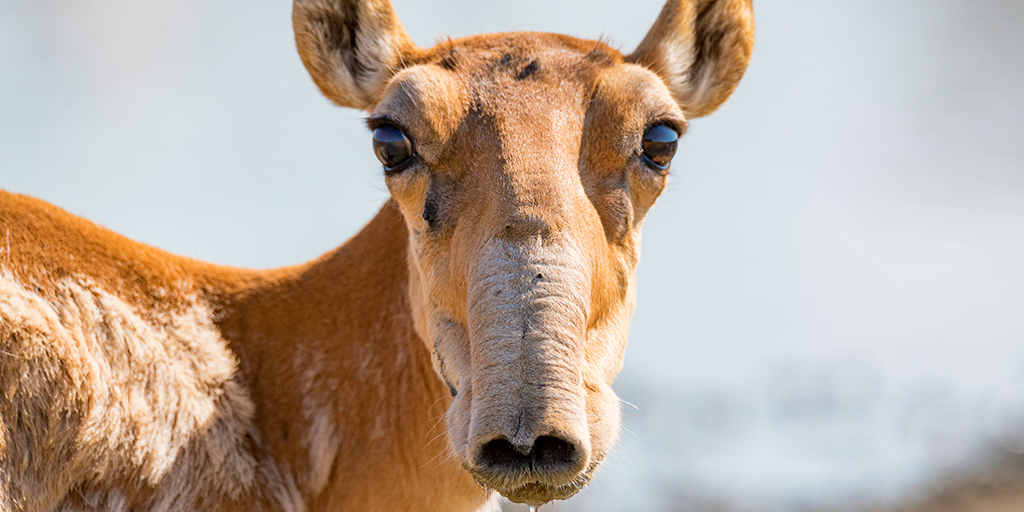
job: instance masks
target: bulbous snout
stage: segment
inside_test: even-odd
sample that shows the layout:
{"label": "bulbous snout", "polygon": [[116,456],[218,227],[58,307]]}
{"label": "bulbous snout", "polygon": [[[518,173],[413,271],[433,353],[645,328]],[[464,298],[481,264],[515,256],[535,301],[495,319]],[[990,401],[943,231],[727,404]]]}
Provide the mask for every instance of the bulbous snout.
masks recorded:
{"label": "bulbous snout", "polygon": [[502,396],[489,395],[487,399],[475,401],[467,446],[468,456],[468,469],[482,486],[497,490],[511,500],[532,505],[539,505],[555,499],[565,499],[574,494],[588,482],[591,457],[591,447],[582,397],[568,395],[558,396],[528,395],[523,393]]}
{"label": "bulbous snout", "polygon": [[463,455],[466,466],[481,485],[497,490],[511,500],[535,505],[572,496],[588,482],[592,459],[587,409],[587,393],[583,379],[589,299],[589,276],[580,253],[561,247],[552,250],[537,244],[526,258],[520,250],[498,242],[484,270],[476,275],[470,290],[468,314],[472,364],[471,387],[471,401]]}
{"label": "bulbous snout", "polygon": [[[586,468],[590,455],[590,445],[586,430],[586,423],[576,413],[567,418],[549,418],[545,421],[531,421],[521,414],[518,418],[493,416],[472,424],[468,446],[470,468],[478,479],[499,490],[508,491],[530,484],[539,484],[552,487],[562,487],[572,484]],[[552,408],[575,405],[553,401],[546,404]],[[481,404],[483,409],[492,409],[486,404]],[[474,410],[476,416],[482,413]]]}

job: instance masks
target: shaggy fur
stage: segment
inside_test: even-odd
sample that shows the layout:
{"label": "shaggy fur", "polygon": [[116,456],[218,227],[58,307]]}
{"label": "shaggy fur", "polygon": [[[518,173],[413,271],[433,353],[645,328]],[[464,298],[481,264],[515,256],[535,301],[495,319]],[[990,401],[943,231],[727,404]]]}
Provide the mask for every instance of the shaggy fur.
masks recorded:
{"label": "shaggy fur", "polygon": [[45,294],[28,290],[8,273],[0,276],[0,369],[0,418],[4,419],[0,436],[0,510],[127,510],[131,508],[166,511],[215,506],[259,492],[269,498],[271,510],[297,511],[304,509],[292,483],[285,480],[267,455],[249,445],[260,437],[253,424],[254,405],[238,377],[237,361],[213,324],[209,307],[191,298],[184,310],[145,321],[128,304],[85,278],[66,278],[56,282]]}

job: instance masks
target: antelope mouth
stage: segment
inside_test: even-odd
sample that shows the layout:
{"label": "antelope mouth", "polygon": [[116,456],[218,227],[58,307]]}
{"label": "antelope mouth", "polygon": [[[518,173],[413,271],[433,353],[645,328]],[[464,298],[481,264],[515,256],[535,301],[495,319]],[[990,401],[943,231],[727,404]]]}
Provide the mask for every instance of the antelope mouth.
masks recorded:
{"label": "antelope mouth", "polygon": [[525,474],[518,477],[506,475],[502,476],[492,475],[469,467],[465,468],[471,475],[476,483],[485,490],[497,492],[507,499],[517,503],[533,506],[540,506],[551,501],[569,499],[589,484],[601,462],[603,458],[593,462],[583,471],[566,483],[560,484],[547,483],[542,475],[534,474]]}

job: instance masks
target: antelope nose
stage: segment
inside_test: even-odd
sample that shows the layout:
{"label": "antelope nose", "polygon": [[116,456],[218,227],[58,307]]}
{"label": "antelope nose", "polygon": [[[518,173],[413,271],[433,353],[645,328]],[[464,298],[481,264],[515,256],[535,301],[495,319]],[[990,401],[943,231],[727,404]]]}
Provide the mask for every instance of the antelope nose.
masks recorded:
{"label": "antelope nose", "polygon": [[578,448],[578,443],[559,435],[545,435],[537,437],[531,444],[516,444],[503,437],[492,439],[481,444],[476,453],[476,465],[487,474],[537,474],[558,479],[560,477],[571,477],[582,471],[586,455],[583,450]]}

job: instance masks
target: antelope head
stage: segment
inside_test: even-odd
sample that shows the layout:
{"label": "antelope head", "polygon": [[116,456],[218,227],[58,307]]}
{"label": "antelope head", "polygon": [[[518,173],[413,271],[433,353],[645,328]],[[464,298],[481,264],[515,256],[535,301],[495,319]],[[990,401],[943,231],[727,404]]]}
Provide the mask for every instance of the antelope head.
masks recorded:
{"label": "antelope head", "polygon": [[427,50],[416,47],[402,28],[388,0],[295,0],[293,20],[300,56],[321,91],[336,104],[368,111],[373,144],[392,196],[400,208],[408,228],[409,299],[416,331],[433,355],[434,368],[454,396],[446,417],[451,453],[480,484],[518,502],[535,505],[570,497],[586,485],[612,446],[619,429],[620,405],[610,385],[621,368],[634,301],[634,272],[638,260],[641,222],[665,186],[678,137],[685,133],[689,119],[712,113],[731,93],[744,73],[753,45],[753,21],[751,0],[669,0],[638,49],[627,56],[601,42],[543,33],[505,33],[446,40]]}

